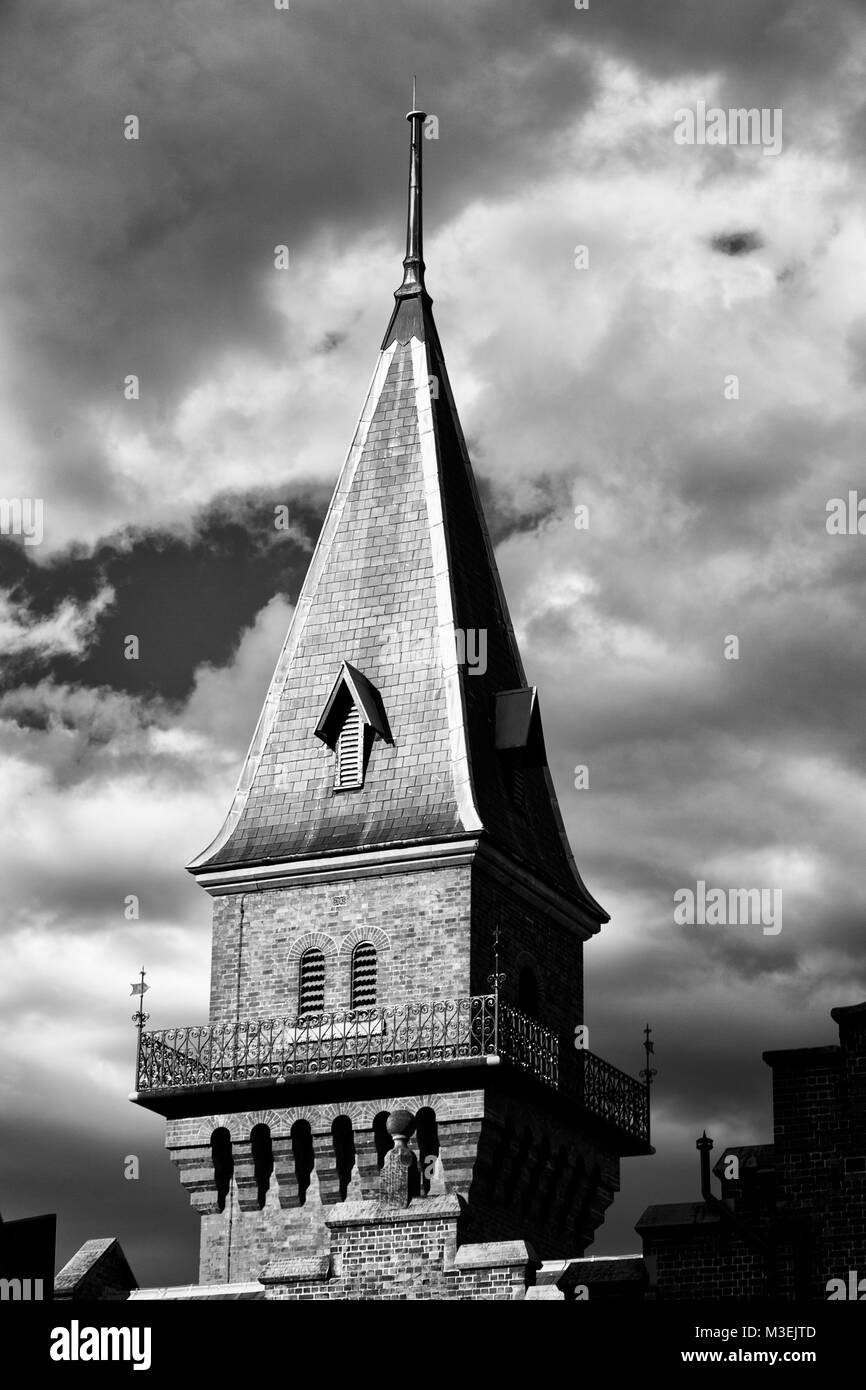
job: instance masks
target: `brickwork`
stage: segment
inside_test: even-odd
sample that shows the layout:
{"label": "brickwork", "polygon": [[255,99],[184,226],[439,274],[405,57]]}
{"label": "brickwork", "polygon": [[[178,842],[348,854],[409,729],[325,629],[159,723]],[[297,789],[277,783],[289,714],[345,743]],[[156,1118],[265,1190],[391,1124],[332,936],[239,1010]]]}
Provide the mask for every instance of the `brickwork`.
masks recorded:
{"label": "brickwork", "polygon": [[812,1296],[825,1298],[828,1279],[846,1278],[851,1269],[866,1275],[866,1140],[864,1098],[866,1074],[866,1005],[832,1010],[840,1032],[840,1046],[767,1053],[766,1059],[773,1069],[774,1133],[778,1211],[801,1228],[783,1250],[780,1273],[785,1291],[792,1294],[797,1284],[797,1257]]}
{"label": "brickwork", "polygon": [[211,987],[211,1022],[297,1015],[299,963],[303,947],[316,944],[325,956],[326,1010],[341,1010],[350,1008],[351,950],[361,938],[378,947],[378,999],[393,1007],[418,998],[444,998],[469,993],[470,925],[470,866],[459,867],[367,877],[330,884],[309,883],[282,889],[220,897],[215,900]]}
{"label": "brickwork", "polygon": [[417,1200],[405,1211],[383,1209],[374,1202],[353,1203],[329,1220],[330,1261],[320,1266],[314,1279],[305,1267],[279,1262],[262,1274],[267,1299],[288,1301],[361,1300],[428,1300],[447,1301],[483,1299],[497,1301],[523,1299],[537,1266],[533,1251],[520,1241],[488,1246],[458,1246],[457,1226],[460,1206],[453,1197]]}
{"label": "brickwork", "polygon": [[[265,1263],[281,1252],[307,1256],[324,1253],[323,1222],[338,1203],[376,1197],[384,1155],[374,1127],[395,1110],[426,1111],[435,1122],[437,1153],[431,1175],[430,1156],[420,1152],[417,1134],[410,1142],[418,1164],[423,1193],[461,1196],[460,1238],[465,1241],[528,1239],[543,1259],[584,1253],[619,1186],[619,1159],[584,1135],[537,1092],[522,1095],[493,1084],[485,1089],[425,1095],[393,1096],[315,1106],[184,1118],[168,1122],[166,1146],[201,1218],[201,1281],[254,1279]],[[259,1203],[251,1155],[250,1135],[256,1125],[268,1126],[275,1167],[262,1208]],[[226,1128],[232,1140],[234,1176],[224,1208],[220,1208],[210,1144],[214,1131]],[[351,1121],[355,1160],[349,1181],[341,1185],[333,1131],[339,1116]],[[308,1185],[299,1174],[291,1137],[297,1120],[309,1126],[314,1166]]]}
{"label": "brickwork", "polygon": [[491,989],[487,978],[492,967],[495,931],[498,927],[500,938],[500,962],[506,974],[502,997],[516,1005],[518,1001],[518,985],[521,967],[528,966],[537,979],[539,996],[539,1016],[547,1027],[557,1032],[566,1049],[573,1047],[575,1024],[583,1022],[583,943],[576,930],[554,919],[540,898],[534,899],[530,890],[520,893],[497,880],[481,866],[473,866],[472,893],[472,953],[470,993],[485,993]]}

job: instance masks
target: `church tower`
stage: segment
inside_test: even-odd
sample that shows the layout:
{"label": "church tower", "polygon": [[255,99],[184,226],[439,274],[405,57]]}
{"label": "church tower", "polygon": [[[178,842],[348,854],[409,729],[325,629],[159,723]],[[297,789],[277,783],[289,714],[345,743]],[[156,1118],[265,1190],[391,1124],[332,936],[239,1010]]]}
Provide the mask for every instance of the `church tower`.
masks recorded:
{"label": "church tower", "polygon": [[[324,523],[228,814],[215,839],[188,868],[214,901],[210,1023],[142,1034],[134,1101],[167,1117],[167,1147],[201,1220],[201,1283],[255,1280],[276,1261],[332,1282],[346,1263],[333,1255],[339,1232],[401,1206],[418,1223],[437,1215],[460,1248],[526,1240],[540,1259],[581,1255],[618,1188],[621,1157],[650,1153],[648,1087],[579,1046],[584,1015],[582,949],[608,918],[577,873],[547,766],[538,692],[526,683],[426,290],[422,240],[422,112],[413,109],[405,270],[356,430]],[[384,1297],[375,1253],[367,1253],[366,1296]]]}

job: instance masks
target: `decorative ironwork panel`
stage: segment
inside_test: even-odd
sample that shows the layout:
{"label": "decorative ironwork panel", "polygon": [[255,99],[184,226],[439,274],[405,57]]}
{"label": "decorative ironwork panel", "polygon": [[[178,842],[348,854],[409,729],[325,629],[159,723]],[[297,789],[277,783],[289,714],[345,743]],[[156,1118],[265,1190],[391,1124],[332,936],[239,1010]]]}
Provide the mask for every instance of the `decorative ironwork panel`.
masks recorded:
{"label": "decorative ironwork panel", "polygon": [[644,1084],[588,1051],[577,1054],[582,1060],[582,1098],[585,1108],[619,1129],[644,1142],[649,1141],[649,1092]]}

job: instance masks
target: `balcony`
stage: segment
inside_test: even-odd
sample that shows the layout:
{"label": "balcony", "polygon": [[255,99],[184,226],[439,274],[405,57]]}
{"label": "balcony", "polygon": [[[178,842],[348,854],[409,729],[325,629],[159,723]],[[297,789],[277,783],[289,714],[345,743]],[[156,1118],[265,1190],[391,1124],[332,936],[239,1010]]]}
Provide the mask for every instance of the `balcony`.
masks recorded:
{"label": "balcony", "polygon": [[649,1098],[646,1086],[588,1051],[563,1048],[558,1034],[491,995],[413,1002],[399,1006],[330,1013],[308,1019],[282,1018],[175,1028],[141,1034],[134,1099],[149,1108],[166,1111],[165,1102],[191,1092],[263,1087],[295,1080],[360,1077],[376,1070],[501,1066],[517,1070],[583,1108],[599,1124],[617,1132],[622,1152],[649,1153]]}

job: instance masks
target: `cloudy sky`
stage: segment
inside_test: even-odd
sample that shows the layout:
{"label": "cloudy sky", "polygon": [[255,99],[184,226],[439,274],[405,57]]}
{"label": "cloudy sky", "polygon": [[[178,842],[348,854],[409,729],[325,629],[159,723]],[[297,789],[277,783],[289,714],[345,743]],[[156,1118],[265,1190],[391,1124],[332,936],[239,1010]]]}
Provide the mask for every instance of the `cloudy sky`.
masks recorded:
{"label": "cloudy sky", "polygon": [[[4,0],[0,10],[2,144],[0,415],[3,496],[44,500],[43,542],[0,536],[0,865],[3,887],[1,1211],[7,1218],[58,1210],[60,1260],[90,1236],[118,1235],[142,1284],[195,1278],[197,1223],[162,1147],[162,1122],[128,1104],[135,1047],[128,982],[147,964],[153,1027],[204,1019],[207,1007],[210,902],[183,869],[220,825],[372,370],[402,261],[407,106],[412,72],[440,134],[425,144],[426,258],[439,327],[530,679],[540,686],[550,763],[580,868],[613,920],[586,951],[592,1050],[636,1072],[644,1021],[656,1028],[655,1159],[631,1159],[594,1252],[638,1250],[633,1225],[648,1202],[698,1197],[695,1139],[704,1127],[723,1145],[772,1137],[765,1049],[835,1041],[829,1008],[865,999],[864,923],[866,536],[827,534],[827,501],[865,487],[866,243],[863,202],[866,27],[863,0],[595,0],[582,12],[569,0],[292,0],[288,12],[225,0]],[[784,928],[677,926],[672,894],[702,879],[712,886],[781,889]],[[698,106],[782,111],[782,147],[677,144],[677,112]],[[274,532],[273,507],[289,506],[292,529]],[[290,271],[274,270],[274,245],[290,247]],[[128,1153],[141,1157],[140,1181],[122,1178]],[[140,660],[123,659],[128,633],[140,637]],[[140,897],[140,921],[124,920],[127,895]],[[140,139],[123,139],[127,115],[139,116]],[[589,767],[589,789],[574,790],[575,766]],[[140,399],[123,398],[128,375],[140,378]],[[589,529],[575,529],[575,506],[588,507]]]}

